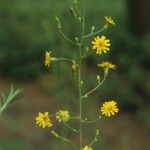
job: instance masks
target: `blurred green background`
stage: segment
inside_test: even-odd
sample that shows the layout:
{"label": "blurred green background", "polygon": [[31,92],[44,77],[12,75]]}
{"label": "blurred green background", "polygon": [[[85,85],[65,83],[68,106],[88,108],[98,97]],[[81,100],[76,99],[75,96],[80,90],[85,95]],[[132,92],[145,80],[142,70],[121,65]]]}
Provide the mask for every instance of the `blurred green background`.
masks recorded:
{"label": "blurred green background", "polygon": [[[11,83],[24,88],[24,92],[20,101],[11,107],[1,116],[0,125],[0,150],[42,150],[72,149],[69,145],[57,140],[51,136],[49,130],[43,130],[37,127],[34,123],[34,118],[39,111],[47,111],[54,112],[60,108],[67,108],[72,112],[77,113],[77,104],[78,106],[76,84],[69,65],[64,63],[53,63],[49,70],[44,67],[44,55],[46,50],[51,50],[54,55],[67,57],[76,59],[77,49],[62,38],[58,31],[54,16],[59,16],[62,21],[63,31],[72,39],[80,35],[80,26],[72,17],[69,11],[71,4],[71,0],[0,0],[0,90],[6,91]],[[98,150],[100,149],[109,150],[142,150],[148,147],[149,128],[150,122],[150,104],[149,100],[150,82],[149,66],[150,46],[149,42],[150,38],[149,21],[148,15],[150,2],[147,0],[112,0],[87,0],[87,8],[86,31],[88,34],[93,24],[97,30],[105,24],[104,16],[112,16],[117,24],[116,28],[110,28],[106,31],[102,33],[111,39],[112,43],[112,48],[111,52],[103,56],[92,55],[87,61],[83,72],[84,82],[87,86],[87,90],[95,86],[96,82],[96,74],[103,74],[97,69],[96,64],[107,59],[117,65],[117,70],[111,72],[108,79],[99,91],[88,98],[89,103],[84,104],[84,110],[87,115],[92,118],[98,114],[99,106],[104,100],[113,99],[117,99],[120,109],[120,115],[111,119],[105,120],[85,130],[85,134],[87,133],[85,140],[88,144],[96,128],[100,128],[101,132],[101,136],[99,141],[94,148]],[[56,124],[58,130],[77,142],[77,137],[65,128]],[[91,38],[86,44],[90,43]]]}

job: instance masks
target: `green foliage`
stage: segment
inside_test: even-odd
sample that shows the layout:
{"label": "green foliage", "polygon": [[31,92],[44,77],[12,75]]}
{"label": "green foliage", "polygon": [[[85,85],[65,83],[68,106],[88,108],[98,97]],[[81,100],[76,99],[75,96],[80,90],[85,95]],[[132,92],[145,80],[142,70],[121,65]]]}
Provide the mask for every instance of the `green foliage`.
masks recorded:
{"label": "green foliage", "polygon": [[22,90],[23,89],[14,89],[14,88],[12,85],[10,91],[6,94],[5,95],[2,91],[1,93],[0,102],[0,115],[8,106],[16,97],[17,96],[19,95]]}

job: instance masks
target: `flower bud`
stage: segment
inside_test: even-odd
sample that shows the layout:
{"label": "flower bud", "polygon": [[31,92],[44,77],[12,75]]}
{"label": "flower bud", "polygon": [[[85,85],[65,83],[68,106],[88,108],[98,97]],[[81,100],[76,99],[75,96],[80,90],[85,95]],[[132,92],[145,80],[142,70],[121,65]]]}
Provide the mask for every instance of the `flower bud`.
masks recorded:
{"label": "flower bud", "polygon": [[88,52],[89,52],[89,47],[86,47],[85,51]]}
{"label": "flower bud", "polygon": [[61,20],[57,17],[55,17],[56,22],[57,20],[57,25],[58,29],[61,29],[62,27],[60,21]]}
{"label": "flower bud", "polygon": [[70,10],[70,12],[75,19],[77,16],[77,15],[73,7],[71,7]]}
{"label": "flower bud", "polygon": [[76,5],[77,4],[77,0],[75,0],[72,2]]}
{"label": "flower bud", "polygon": [[82,23],[82,18],[80,17],[78,17],[79,22]]}
{"label": "flower bud", "polygon": [[96,130],[96,134],[98,137],[99,133],[99,129]]}
{"label": "flower bud", "polygon": [[51,133],[52,135],[58,138],[59,136],[56,132],[52,130]]}
{"label": "flower bud", "polygon": [[84,82],[82,81],[80,83],[82,86]]}
{"label": "flower bud", "polygon": [[106,24],[102,27],[105,29],[109,28],[108,27],[108,24]]}
{"label": "flower bud", "polygon": [[79,43],[79,41],[78,37],[75,37],[76,44],[77,43]]}
{"label": "flower bud", "polygon": [[93,33],[95,29],[95,27],[93,25],[91,28],[91,33]]}
{"label": "flower bud", "polygon": [[77,66],[74,62],[71,67],[73,75],[75,76],[76,74]]}
{"label": "flower bud", "polygon": [[100,75],[98,75],[96,76],[98,83],[100,83]]}

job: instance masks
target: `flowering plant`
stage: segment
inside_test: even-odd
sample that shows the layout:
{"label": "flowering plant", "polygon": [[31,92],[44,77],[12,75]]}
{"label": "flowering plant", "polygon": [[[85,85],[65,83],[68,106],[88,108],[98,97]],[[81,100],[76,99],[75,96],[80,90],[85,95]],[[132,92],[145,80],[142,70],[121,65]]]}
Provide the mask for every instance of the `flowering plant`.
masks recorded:
{"label": "flowering plant", "polygon": [[[85,10],[86,4],[86,0],[84,0],[84,9],[82,14],[78,6],[78,2],[77,0],[73,0],[73,3],[70,9],[70,11],[75,19],[78,21],[82,28],[81,35],[80,37],[75,37],[74,40],[68,38],[63,31],[62,26],[60,19],[56,16],[57,25],[58,29],[64,38],[69,42],[78,48],[78,57],[76,60],[62,57],[63,58],[59,58],[53,55],[51,51],[46,51],[45,56],[45,65],[46,67],[50,67],[51,63],[58,61],[65,61],[69,63],[76,81],[77,79],[78,83],[79,103],[79,112],[77,116],[72,115],[68,110],[61,110],[57,111],[54,115],[50,115],[49,112],[42,112],[44,113],[39,112],[35,119],[37,124],[41,127],[43,128],[47,127],[52,128],[51,133],[51,134],[57,138],[61,139],[73,145],[73,147],[77,150],[93,150],[92,146],[96,142],[99,135],[99,131],[97,128],[96,133],[94,139],[91,143],[84,145],[83,139],[83,130],[84,124],[94,123],[102,119],[102,116],[107,117],[109,117],[115,115],[119,110],[115,101],[116,100],[109,100],[103,103],[99,111],[100,112],[99,116],[97,116],[96,120],[89,120],[88,118],[84,119],[83,116],[83,102],[102,85],[106,79],[109,73],[110,69],[116,69],[116,65],[115,65],[108,61],[104,61],[98,64],[98,67],[102,68],[104,75],[102,79],[101,80],[100,75],[97,75],[97,84],[94,88],[89,91],[85,93],[83,93],[83,86],[82,72],[83,64],[88,57],[94,53],[98,55],[102,55],[109,52],[110,50],[111,44],[110,39],[109,39],[105,36],[100,34],[109,27],[111,26],[115,26],[116,25],[114,21],[111,17],[105,17],[105,23],[103,27],[102,28],[95,31],[95,27],[93,25],[89,34],[86,34],[85,31],[86,14]],[[58,133],[54,128],[53,120],[54,118],[60,123],[62,123],[67,126],[71,130],[79,135],[79,144],[75,144],[74,142],[67,138],[63,137],[60,135]],[[90,48],[86,47],[85,40],[94,36],[96,36],[91,43],[91,46],[93,50],[90,50]],[[78,121],[79,125],[80,126],[76,129],[69,124],[68,121],[72,119]]]}

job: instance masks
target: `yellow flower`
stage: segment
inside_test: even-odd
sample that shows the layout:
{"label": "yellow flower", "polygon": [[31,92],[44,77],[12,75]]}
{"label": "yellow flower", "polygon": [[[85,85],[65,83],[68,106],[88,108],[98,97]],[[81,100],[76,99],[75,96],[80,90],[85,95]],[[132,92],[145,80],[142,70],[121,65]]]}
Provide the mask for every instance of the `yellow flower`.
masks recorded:
{"label": "yellow flower", "polygon": [[93,148],[89,146],[86,146],[82,149],[85,150],[93,150]]}
{"label": "yellow flower", "polygon": [[46,50],[45,57],[45,66],[51,67],[50,66],[52,60],[51,53],[52,52],[47,52]]}
{"label": "yellow flower", "polygon": [[105,70],[112,69],[116,69],[116,65],[115,65],[108,61],[103,61],[102,63],[98,64],[98,67],[100,67],[104,69]]}
{"label": "yellow flower", "polygon": [[52,127],[53,126],[52,123],[51,119],[49,117],[49,113],[48,112],[42,113],[39,112],[38,116],[35,118],[36,122],[36,124],[37,124],[41,127],[43,128],[48,127]]}
{"label": "yellow flower", "polygon": [[116,102],[112,100],[113,101],[104,102],[101,108],[101,112],[103,116],[104,115],[108,117],[115,115],[115,113],[118,113],[119,109],[117,107]]}
{"label": "yellow flower", "polygon": [[106,23],[109,25],[117,26],[116,25],[114,21],[111,17],[105,16]]}
{"label": "yellow flower", "polygon": [[108,38],[107,40],[105,36],[100,36],[102,37],[97,36],[96,39],[95,37],[93,42],[92,40],[93,48],[94,49],[96,49],[96,54],[100,54],[105,53],[111,49],[109,47],[111,46],[110,41]]}
{"label": "yellow flower", "polygon": [[70,118],[69,112],[66,110],[58,110],[60,111],[56,112],[56,119],[60,122],[67,122]]}

